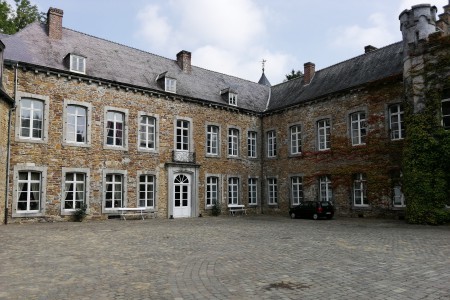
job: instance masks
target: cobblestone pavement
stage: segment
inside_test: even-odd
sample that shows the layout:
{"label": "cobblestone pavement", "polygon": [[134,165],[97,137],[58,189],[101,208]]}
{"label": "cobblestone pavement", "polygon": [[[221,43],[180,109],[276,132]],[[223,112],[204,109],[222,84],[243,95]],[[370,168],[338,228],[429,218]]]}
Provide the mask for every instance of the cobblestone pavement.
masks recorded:
{"label": "cobblestone pavement", "polygon": [[74,223],[11,224],[0,227],[0,299],[373,299],[450,299],[450,226],[437,227],[408,225],[401,221],[353,219],[319,220],[291,220],[287,218],[262,216],[228,217],[223,216],[173,220],[161,219],[119,221],[115,220]]}

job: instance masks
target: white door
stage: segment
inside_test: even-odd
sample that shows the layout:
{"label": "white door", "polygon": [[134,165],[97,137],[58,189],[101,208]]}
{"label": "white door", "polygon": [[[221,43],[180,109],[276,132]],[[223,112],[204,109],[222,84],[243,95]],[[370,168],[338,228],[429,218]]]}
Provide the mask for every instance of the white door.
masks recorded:
{"label": "white door", "polygon": [[173,212],[173,218],[186,217],[190,217],[191,215],[190,199],[191,195],[190,180],[190,174],[180,174],[175,177],[173,187],[174,187],[173,200],[174,201],[173,206],[174,207]]}

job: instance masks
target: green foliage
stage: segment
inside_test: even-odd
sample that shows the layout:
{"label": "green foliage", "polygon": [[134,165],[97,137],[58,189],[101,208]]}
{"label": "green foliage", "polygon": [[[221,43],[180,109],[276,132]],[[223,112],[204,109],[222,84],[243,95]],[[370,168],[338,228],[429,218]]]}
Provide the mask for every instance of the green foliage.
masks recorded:
{"label": "green foliage", "polygon": [[219,216],[221,214],[221,210],[220,203],[216,202],[215,201],[212,207],[212,210],[211,211],[213,216]]}
{"label": "green foliage", "polygon": [[285,75],[286,79],[283,81],[288,81],[292,79],[297,78],[303,75],[303,74],[300,70],[296,71],[293,68],[291,72],[292,73]]}
{"label": "green foliage", "polygon": [[27,26],[27,25],[36,21],[43,21],[45,18],[45,14],[38,11],[37,5],[31,5],[30,0],[15,0],[15,4],[16,8],[14,10],[8,3],[8,2],[4,0],[0,2],[0,32],[6,34],[13,34]]}
{"label": "green foliage", "polygon": [[87,206],[86,204],[82,204],[81,207],[76,209],[72,216],[73,220],[73,221],[78,222],[82,222],[85,218],[87,215]]}

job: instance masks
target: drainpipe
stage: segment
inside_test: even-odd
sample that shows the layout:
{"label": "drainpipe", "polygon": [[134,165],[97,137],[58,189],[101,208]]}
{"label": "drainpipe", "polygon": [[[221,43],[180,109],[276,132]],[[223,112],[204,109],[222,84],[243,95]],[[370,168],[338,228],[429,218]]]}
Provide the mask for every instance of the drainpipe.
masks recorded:
{"label": "drainpipe", "polygon": [[[15,101],[10,108],[8,114],[8,121],[7,144],[7,151],[6,166],[5,195],[5,199],[4,224],[7,225],[8,221],[9,198],[9,192],[10,164],[10,155],[11,135],[10,137],[11,131],[11,119],[12,113],[15,109]],[[15,71],[14,76],[14,101],[16,98],[17,93],[18,71],[18,62],[14,67]]]}

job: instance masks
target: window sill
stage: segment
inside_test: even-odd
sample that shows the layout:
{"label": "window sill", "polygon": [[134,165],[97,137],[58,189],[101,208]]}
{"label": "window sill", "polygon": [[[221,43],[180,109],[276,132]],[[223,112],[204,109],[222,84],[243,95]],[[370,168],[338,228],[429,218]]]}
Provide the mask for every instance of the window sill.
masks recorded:
{"label": "window sill", "polygon": [[63,141],[62,146],[69,147],[75,147],[86,148],[90,148],[91,146],[91,144],[83,143],[72,143],[64,142]]}
{"label": "window sill", "polygon": [[128,147],[127,146],[125,147],[116,146],[104,145],[103,148],[105,150],[109,150],[124,151],[128,151]]}
{"label": "window sill", "polygon": [[138,148],[138,152],[147,153],[155,154],[159,154],[159,151],[157,150],[152,149]]}
{"label": "window sill", "polygon": [[220,155],[216,154],[218,155],[210,154],[206,154],[205,157],[208,158],[216,158],[216,159],[220,158]]}
{"label": "window sill", "polygon": [[12,215],[13,218],[25,218],[40,217],[44,217],[45,215],[45,213],[43,212],[13,212]]}
{"label": "window sill", "polygon": [[48,141],[45,139],[29,139],[25,138],[17,137],[15,141],[18,142],[27,143],[42,144],[46,144]]}

